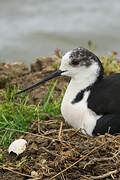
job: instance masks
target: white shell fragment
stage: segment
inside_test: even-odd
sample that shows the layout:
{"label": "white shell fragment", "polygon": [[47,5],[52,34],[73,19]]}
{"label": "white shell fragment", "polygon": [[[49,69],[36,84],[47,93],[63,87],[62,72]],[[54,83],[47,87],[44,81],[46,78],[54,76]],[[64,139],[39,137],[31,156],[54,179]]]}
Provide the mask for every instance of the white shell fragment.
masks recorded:
{"label": "white shell fragment", "polygon": [[10,144],[10,145],[8,149],[9,154],[10,153],[13,152],[18,155],[24,152],[26,148],[27,141],[23,139],[18,139],[14,141]]}
{"label": "white shell fragment", "polygon": [[37,177],[38,175],[39,174],[35,171],[32,171],[31,174],[31,176]]}

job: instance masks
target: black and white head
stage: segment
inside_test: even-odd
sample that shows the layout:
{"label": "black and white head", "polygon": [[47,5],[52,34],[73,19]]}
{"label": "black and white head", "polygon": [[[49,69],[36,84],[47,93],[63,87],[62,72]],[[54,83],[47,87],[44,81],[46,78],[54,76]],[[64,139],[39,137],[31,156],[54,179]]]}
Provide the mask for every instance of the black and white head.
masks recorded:
{"label": "black and white head", "polygon": [[84,48],[77,48],[68,52],[62,57],[61,64],[59,70],[58,70],[54,73],[53,73],[41,81],[34,84],[33,85],[22,90],[15,94],[19,94],[37,86],[49,80],[58,76],[63,75],[68,76],[74,79],[83,79],[83,81],[87,79],[87,78],[90,79],[90,77],[95,81],[100,78],[103,77],[103,68],[101,63],[97,56],[88,50]]}
{"label": "black and white head", "polygon": [[68,52],[62,57],[60,69],[61,71],[65,71],[61,74],[63,75],[70,76],[72,78],[79,78],[86,77],[86,78],[94,74],[97,79],[99,76],[103,76],[103,68],[101,63],[97,56],[90,51],[84,48],[77,48],[70,51]]}

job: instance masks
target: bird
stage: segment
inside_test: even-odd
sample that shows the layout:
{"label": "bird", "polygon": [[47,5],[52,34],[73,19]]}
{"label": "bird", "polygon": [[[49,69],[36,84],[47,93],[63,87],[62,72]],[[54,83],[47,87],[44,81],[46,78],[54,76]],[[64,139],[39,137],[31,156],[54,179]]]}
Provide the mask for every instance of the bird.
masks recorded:
{"label": "bird", "polygon": [[67,123],[77,130],[84,134],[92,137],[100,135],[105,135],[103,134],[108,133],[112,135],[116,135],[120,133],[120,74],[118,73],[112,74],[108,76],[104,76],[104,69],[102,64],[98,57],[91,51],[87,49],[83,48],[74,48],[63,55],[61,59],[61,63],[59,69],[55,72],[51,74],[47,77],[40,81],[18,92],[15,94],[19,94],[40,85],[40,84],[44,83],[49,80],[61,75],[70,77],[71,78],[63,98],[61,105],[61,112],[63,117]]}

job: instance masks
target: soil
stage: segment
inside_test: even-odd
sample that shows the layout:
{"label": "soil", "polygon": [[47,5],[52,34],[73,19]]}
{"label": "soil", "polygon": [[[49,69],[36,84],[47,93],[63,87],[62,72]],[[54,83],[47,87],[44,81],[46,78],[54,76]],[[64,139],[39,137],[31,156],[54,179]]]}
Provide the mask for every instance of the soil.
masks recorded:
{"label": "soil", "polygon": [[[10,180],[8,179],[17,180],[33,179],[48,180],[52,179],[57,180],[72,180],[103,179],[107,180],[112,179],[120,179],[120,135],[114,136],[107,134],[101,136],[95,137],[90,137],[82,135],[81,133],[76,131],[66,123],[61,116],[61,121],[56,122],[56,117],[49,117],[46,113],[46,120],[37,122],[33,120],[27,132],[22,134],[20,138],[24,138],[28,142],[26,150],[22,154],[18,156],[13,153],[8,154],[8,147],[1,149],[4,153],[5,158],[2,165],[0,167],[0,180]],[[32,63],[30,69],[22,63],[4,63],[0,65],[0,88],[5,89],[9,85],[12,89],[16,85],[21,89],[26,87],[38,81],[49,74],[56,70],[56,64],[59,64],[59,60],[55,57],[39,57],[36,61]],[[29,104],[37,104],[41,98],[43,99],[51,82],[47,82],[46,84],[37,88],[33,91],[28,91],[29,97]],[[64,77],[59,77],[57,86],[55,89],[55,97],[59,96],[64,86],[67,86],[69,79]]]}

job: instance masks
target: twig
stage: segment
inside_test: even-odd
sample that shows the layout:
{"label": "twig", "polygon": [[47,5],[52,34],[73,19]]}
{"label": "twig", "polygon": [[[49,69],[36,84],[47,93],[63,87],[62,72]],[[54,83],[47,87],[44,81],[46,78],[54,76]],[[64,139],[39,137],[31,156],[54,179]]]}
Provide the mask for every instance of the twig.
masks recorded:
{"label": "twig", "polygon": [[[65,180],[64,174],[62,172],[61,177],[62,178],[60,179]],[[62,169],[60,168],[59,168],[60,170]]]}
{"label": "twig", "polygon": [[40,120],[40,124],[46,124],[44,125],[53,124],[56,123],[54,122],[58,120],[56,119],[52,120],[46,121],[43,120]]}
{"label": "twig", "polygon": [[40,119],[38,117],[38,134],[40,134]]}
{"label": "twig", "polygon": [[[4,129],[7,130],[14,131],[18,132],[31,135],[34,136],[48,139],[54,142],[56,142],[54,141],[60,142],[59,139],[55,139],[44,135],[35,134],[33,133],[27,132],[20,130],[13,129],[7,128]],[[64,143],[70,146],[71,145],[67,142],[63,140],[62,141],[62,145]]]}
{"label": "twig", "polygon": [[63,121],[61,121],[60,126],[58,137],[58,140],[61,141],[62,137],[61,136],[63,124]]}
{"label": "twig", "polygon": [[48,153],[56,157],[59,157],[59,155],[55,153],[50,151],[44,147],[41,147],[41,149],[42,149]]}
{"label": "twig", "polygon": [[29,178],[31,179],[26,179],[29,180],[40,180],[42,178]]}
{"label": "twig", "polygon": [[91,160],[87,163],[85,165],[83,169],[84,169],[89,165],[92,163],[104,161],[112,160],[117,157],[120,153],[120,151],[119,151],[111,157],[105,158],[95,158]]}
{"label": "twig", "polygon": [[116,158],[120,153],[120,147],[118,151],[118,152],[114,154],[113,158]]}
{"label": "twig", "polygon": [[112,171],[111,171],[102,175],[98,176],[92,176],[89,178],[96,179],[102,179],[111,175],[118,173],[118,170],[114,170]]}
{"label": "twig", "polygon": [[21,173],[17,171],[13,170],[10,168],[4,166],[0,166],[1,169],[7,170],[19,175],[28,177],[32,177],[31,176],[23,173]]}
{"label": "twig", "polygon": [[106,143],[103,143],[103,144],[93,149],[88,153],[79,159],[68,167],[57,174],[50,179],[53,179],[60,175],[66,171],[74,166],[79,162],[84,159],[92,153],[104,145]]}
{"label": "twig", "polygon": [[32,133],[23,131],[21,130],[12,129],[8,128],[4,128],[7,130],[14,131],[22,133],[31,135],[43,138],[49,139],[53,141],[58,141],[60,140],[56,139],[42,135]]}
{"label": "twig", "polygon": [[85,164],[83,169],[87,168],[86,167],[92,163],[104,161],[109,161],[115,159],[113,158],[117,158],[117,157],[120,153],[120,147],[117,152],[112,155],[114,156],[110,157],[100,158],[95,158],[89,161],[89,162]]}
{"label": "twig", "polygon": [[84,178],[84,180],[86,179],[87,180],[92,180],[92,179],[83,175],[80,176]]}
{"label": "twig", "polygon": [[[53,130],[51,131],[46,131],[44,135],[49,135],[54,133],[58,133],[59,130]],[[62,129],[62,133],[63,132],[76,131],[72,128],[68,129]]]}
{"label": "twig", "polygon": [[73,137],[75,135],[81,130],[79,128],[78,130],[74,130],[76,131],[71,135],[69,139]]}
{"label": "twig", "polygon": [[75,130],[75,132],[70,136],[69,140],[70,139],[74,136],[79,132],[80,136],[83,137],[87,138],[90,137],[89,135],[87,136],[81,133],[80,132],[81,128],[77,130]]}
{"label": "twig", "polygon": [[40,180],[42,178],[34,178],[31,177],[31,178],[27,180]]}

